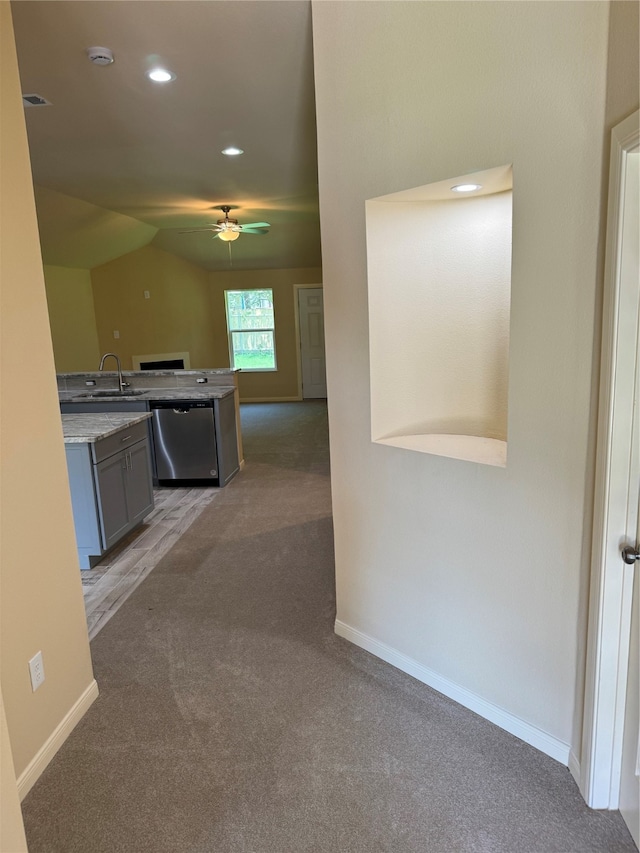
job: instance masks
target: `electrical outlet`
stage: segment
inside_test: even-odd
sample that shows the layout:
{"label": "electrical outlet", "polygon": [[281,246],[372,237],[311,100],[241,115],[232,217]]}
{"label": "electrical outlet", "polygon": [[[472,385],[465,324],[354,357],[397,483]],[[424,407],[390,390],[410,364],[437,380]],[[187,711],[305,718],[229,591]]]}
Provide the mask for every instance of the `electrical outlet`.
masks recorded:
{"label": "electrical outlet", "polygon": [[114,329],[113,334],[114,339],[119,339],[120,335],[119,331],[115,330]]}
{"label": "electrical outlet", "polygon": [[36,655],[29,661],[29,666],[32,688],[34,692],[41,686],[45,679],[42,652],[38,651]]}
{"label": "electrical outlet", "polygon": [[147,290],[145,290],[144,293],[144,298],[146,299],[150,299],[150,292]]}

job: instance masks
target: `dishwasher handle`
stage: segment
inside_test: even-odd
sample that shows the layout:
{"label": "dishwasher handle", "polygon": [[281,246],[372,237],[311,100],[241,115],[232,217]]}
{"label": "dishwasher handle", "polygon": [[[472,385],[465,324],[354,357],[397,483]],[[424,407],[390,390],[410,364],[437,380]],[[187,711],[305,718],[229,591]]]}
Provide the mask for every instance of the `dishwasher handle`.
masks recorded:
{"label": "dishwasher handle", "polygon": [[157,410],[168,409],[180,414],[185,413],[194,409],[204,409],[213,408],[213,399],[198,400],[176,399],[171,400],[151,401],[150,406],[151,411]]}

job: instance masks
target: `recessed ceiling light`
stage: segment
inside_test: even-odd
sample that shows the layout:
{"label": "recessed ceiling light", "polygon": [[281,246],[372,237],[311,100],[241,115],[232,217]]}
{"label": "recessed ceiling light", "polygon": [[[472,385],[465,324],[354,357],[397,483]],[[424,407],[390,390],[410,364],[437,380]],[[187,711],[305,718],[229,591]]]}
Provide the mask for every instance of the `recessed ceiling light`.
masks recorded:
{"label": "recessed ceiling light", "polygon": [[471,183],[467,184],[462,184],[451,187],[451,191],[463,193],[475,191],[481,189],[483,185],[474,184]]}
{"label": "recessed ceiling light", "polygon": [[168,70],[161,68],[154,68],[147,72],[147,75],[152,81],[162,83],[172,81],[176,79],[176,75]]}
{"label": "recessed ceiling light", "polygon": [[227,156],[236,156],[240,155],[244,153],[243,149],[233,146],[229,146],[221,151],[221,153]]}

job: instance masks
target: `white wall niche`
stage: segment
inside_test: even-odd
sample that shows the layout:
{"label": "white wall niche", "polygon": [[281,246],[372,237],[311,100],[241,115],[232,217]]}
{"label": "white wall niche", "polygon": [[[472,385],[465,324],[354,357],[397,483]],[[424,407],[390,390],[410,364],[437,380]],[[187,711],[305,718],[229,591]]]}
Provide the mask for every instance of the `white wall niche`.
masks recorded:
{"label": "white wall niche", "polygon": [[[507,444],[508,375],[512,229],[512,167],[505,165],[375,198],[366,201],[372,441],[406,449],[501,467],[506,466]],[[480,184],[482,188],[467,194],[452,192],[451,187],[464,183]]]}

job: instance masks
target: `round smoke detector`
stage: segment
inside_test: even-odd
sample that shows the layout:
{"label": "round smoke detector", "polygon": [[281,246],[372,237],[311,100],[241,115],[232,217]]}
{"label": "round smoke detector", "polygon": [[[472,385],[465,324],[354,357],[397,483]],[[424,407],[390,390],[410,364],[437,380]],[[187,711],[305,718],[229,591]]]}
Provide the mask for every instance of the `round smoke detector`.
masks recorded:
{"label": "round smoke detector", "polygon": [[94,47],[87,48],[87,56],[92,63],[96,65],[108,65],[114,63],[114,57],[113,53],[109,48],[96,46]]}

